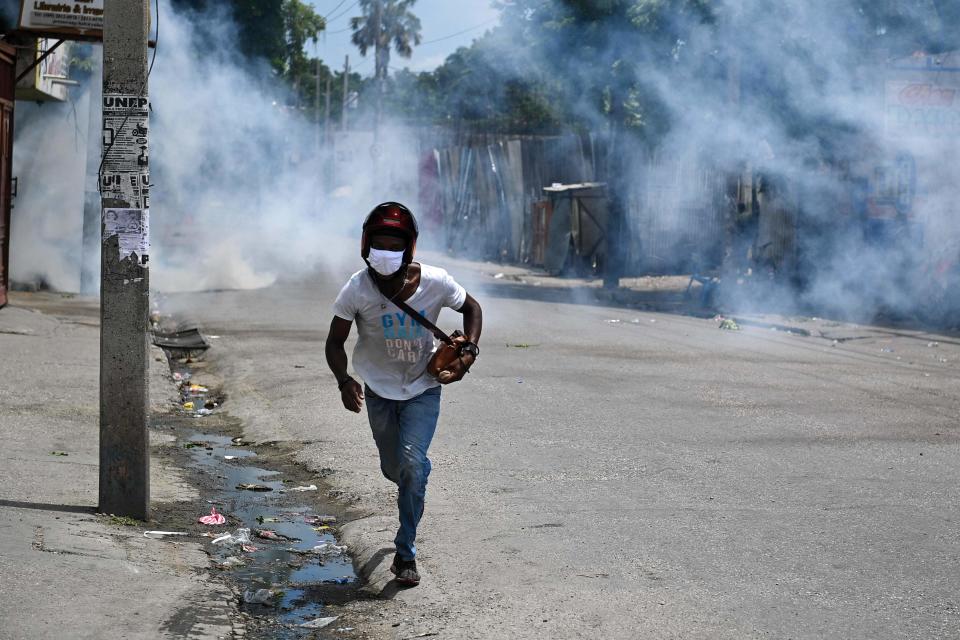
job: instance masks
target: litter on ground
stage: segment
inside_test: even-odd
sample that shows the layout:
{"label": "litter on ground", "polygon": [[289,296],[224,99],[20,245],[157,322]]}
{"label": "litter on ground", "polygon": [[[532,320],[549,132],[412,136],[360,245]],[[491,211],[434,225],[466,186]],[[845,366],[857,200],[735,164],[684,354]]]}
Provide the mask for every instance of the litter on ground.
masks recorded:
{"label": "litter on ground", "polygon": [[719,328],[722,330],[736,331],[740,330],[740,326],[732,319],[728,318],[724,318],[720,323]]}
{"label": "litter on ground", "polygon": [[233,534],[227,533],[213,539],[211,544],[249,544],[251,541],[249,528],[240,528]]}
{"label": "litter on ground", "polygon": [[226,520],[224,516],[216,511],[216,507],[211,507],[211,511],[210,515],[200,517],[198,521],[203,524],[210,525],[220,525],[225,524]]}
{"label": "litter on ground", "polygon": [[182,536],[186,536],[190,534],[183,532],[161,531],[144,531],[144,537],[156,539],[161,539],[169,537]]}
{"label": "litter on ground", "polygon": [[323,628],[329,625],[338,619],[339,616],[332,617],[317,618],[308,622],[306,622],[300,625],[301,628],[318,629]]}
{"label": "litter on ground", "polygon": [[275,592],[269,589],[258,589],[256,590],[245,590],[243,598],[244,602],[251,604],[258,604],[271,605],[273,600],[276,595]]}
{"label": "litter on ground", "polygon": [[239,490],[245,490],[257,492],[268,492],[274,490],[267,486],[259,484],[247,483],[242,483],[235,486]]}
{"label": "litter on ground", "polygon": [[254,532],[258,538],[275,541],[293,541],[300,542],[299,538],[292,537],[281,534],[271,530],[258,530]]}
{"label": "litter on ground", "polygon": [[280,493],[289,492],[298,492],[317,491],[317,486],[312,484],[307,486],[300,486],[280,489]]}
{"label": "litter on ground", "polygon": [[225,568],[231,568],[239,566],[246,566],[246,561],[242,559],[235,556],[229,556],[219,563],[218,567]]}

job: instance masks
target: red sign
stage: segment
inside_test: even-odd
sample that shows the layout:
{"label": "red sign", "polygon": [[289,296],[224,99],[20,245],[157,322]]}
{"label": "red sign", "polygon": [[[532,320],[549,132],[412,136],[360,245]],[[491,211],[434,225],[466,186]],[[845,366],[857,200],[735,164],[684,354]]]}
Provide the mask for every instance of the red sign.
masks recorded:
{"label": "red sign", "polygon": [[899,102],[904,105],[929,106],[940,106],[945,107],[952,106],[957,92],[955,89],[929,84],[921,84],[917,83],[908,85],[901,90],[898,95]]}

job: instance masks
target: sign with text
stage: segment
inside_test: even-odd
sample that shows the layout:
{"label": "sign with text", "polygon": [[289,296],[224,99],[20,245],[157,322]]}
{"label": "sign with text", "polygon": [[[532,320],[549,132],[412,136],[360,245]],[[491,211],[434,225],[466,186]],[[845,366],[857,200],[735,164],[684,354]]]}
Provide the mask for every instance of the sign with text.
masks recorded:
{"label": "sign with text", "polygon": [[85,38],[102,37],[104,13],[104,0],[22,0],[19,26],[21,30],[45,33],[57,33],[68,37],[73,35]]}
{"label": "sign with text", "polygon": [[119,94],[103,94],[103,155],[100,185],[102,197],[128,202],[129,206],[141,209],[149,209],[149,161],[147,140],[149,120],[148,99],[142,96]]}
{"label": "sign with text", "polygon": [[887,81],[886,86],[886,120],[888,134],[894,137],[955,138],[960,137],[960,87],[939,82],[909,81]]}
{"label": "sign with text", "polygon": [[960,53],[953,52],[934,56],[918,54],[895,62],[887,69],[884,90],[885,123],[887,135],[892,139],[955,140],[960,137]]}

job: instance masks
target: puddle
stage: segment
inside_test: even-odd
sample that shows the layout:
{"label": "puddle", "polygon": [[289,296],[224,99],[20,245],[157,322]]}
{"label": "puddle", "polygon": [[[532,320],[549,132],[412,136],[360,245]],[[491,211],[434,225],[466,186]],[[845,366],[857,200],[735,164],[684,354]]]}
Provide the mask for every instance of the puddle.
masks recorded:
{"label": "puddle", "polygon": [[[302,628],[298,626],[318,617],[337,615],[326,609],[326,604],[340,604],[356,598],[360,583],[349,556],[338,549],[319,555],[314,547],[338,544],[335,536],[336,518],[312,507],[317,491],[299,492],[288,490],[304,484],[284,477],[280,471],[257,466],[259,457],[251,444],[229,436],[203,431],[204,418],[218,412],[224,398],[211,397],[209,389],[191,384],[189,366],[177,362],[178,354],[168,352],[174,379],[181,388],[181,413],[175,422],[176,444],[188,457],[187,466],[207,478],[202,494],[208,506],[213,506],[228,519],[225,525],[204,527],[212,537],[203,539],[215,571],[222,570],[226,578],[237,586],[240,593],[268,589],[276,594],[269,604],[243,603],[239,606],[256,620],[257,628],[248,630],[247,637],[287,640],[323,637],[342,637],[337,622],[321,630]],[[250,542],[246,551],[237,543],[212,544],[213,539],[227,533],[236,534],[239,528],[250,529]],[[287,540],[270,540],[257,537],[257,531],[272,531]],[[257,485],[264,490],[254,491],[236,488],[245,485]],[[228,560],[244,562],[230,567]]]}
{"label": "puddle", "polygon": [[[188,452],[195,466],[215,476],[221,488],[208,501],[228,517],[228,525],[211,527],[211,534],[235,533],[238,528],[251,529],[251,544],[257,551],[245,552],[237,544],[206,545],[214,565],[220,565],[231,557],[242,558],[248,564],[227,569],[231,578],[240,584],[241,590],[272,589],[283,593],[275,601],[277,619],[286,625],[297,625],[324,614],[324,600],[341,601],[346,594],[325,593],[359,585],[349,556],[345,554],[322,558],[312,554],[298,554],[289,550],[307,552],[324,543],[337,545],[333,525],[309,524],[310,516],[324,516],[297,502],[293,493],[280,493],[287,485],[278,472],[251,465],[256,459],[256,452],[235,446],[230,437],[188,431],[179,443],[205,443],[206,447],[192,446]],[[275,638],[302,638],[314,632],[308,629],[289,628],[272,631]],[[293,540],[279,541],[260,539],[255,532],[263,530],[272,531]],[[242,607],[257,615],[270,614],[268,605],[243,603]],[[270,492],[255,492],[235,488],[241,484],[253,484],[269,487]],[[224,456],[237,456],[230,461]]]}

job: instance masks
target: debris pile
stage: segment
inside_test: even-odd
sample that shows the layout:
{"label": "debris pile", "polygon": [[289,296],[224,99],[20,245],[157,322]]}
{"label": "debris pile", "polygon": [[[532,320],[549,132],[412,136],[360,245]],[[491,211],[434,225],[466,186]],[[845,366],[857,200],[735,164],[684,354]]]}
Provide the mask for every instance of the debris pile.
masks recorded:
{"label": "debris pile", "polygon": [[720,320],[719,329],[723,330],[734,331],[739,331],[740,327],[736,321],[731,318],[721,318]]}

